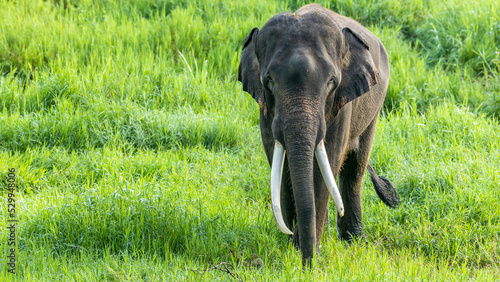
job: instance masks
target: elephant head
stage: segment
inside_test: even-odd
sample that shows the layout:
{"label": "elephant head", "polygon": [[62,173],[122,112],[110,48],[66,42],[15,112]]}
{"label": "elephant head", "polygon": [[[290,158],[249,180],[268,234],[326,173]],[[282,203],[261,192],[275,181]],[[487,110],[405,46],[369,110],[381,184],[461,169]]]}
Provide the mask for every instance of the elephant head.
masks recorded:
{"label": "elephant head", "polygon": [[[273,212],[279,228],[283,233],[292,234],[292,223],[284,221],[281,208],[283,198],[280,194],[286,184],[282,184],[282,176],[284,168],[289,175],[293,203],[296,214],[292,216],[296,224],[294,232],[301,234],[296,243],[302,252],[305,263],[313,257],[315,244],[318,240],[316,223],[317,213],[318,191],[325,183],[336,205],[339,216],[344,214],[343,202],[337,187],[328,155],[346,153],[342,151],[329,153],[325,147],[325,138],[340,112],[345,105],[369,92],[378,82],[378,71],[370,52],[370,44],[361,33],[352,28],[338,15],[318,5],[307,5],[295,13],[285,13],[274,16],[260,30],[254,27],[245,39],[240,63],[238,79],[242,82],[243,90],[249,93],[259,105],[261,133],[264,146],[271,168],[271,193]],[[331,133],[341,135],[343,139],[349,140],[349,128],[346,132],[340,131]],[[315,184],[315,174],[321,174],[325,182],[320,185]],[[335,164],[337,174],[341,164]]]}

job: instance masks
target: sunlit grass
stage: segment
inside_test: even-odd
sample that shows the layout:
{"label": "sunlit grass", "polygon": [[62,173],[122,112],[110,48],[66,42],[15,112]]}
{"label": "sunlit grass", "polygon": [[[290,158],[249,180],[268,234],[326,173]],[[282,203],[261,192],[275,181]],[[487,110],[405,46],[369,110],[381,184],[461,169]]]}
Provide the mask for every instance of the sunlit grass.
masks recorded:
{"label": "sunlit grass", "polygon": [[[244,280],[384,281],[452,280],[500,280],[500,189],[500,92],[499,71],[500,24],[497,1],[322,1],[324,5],[356,19],[371,29],[385,45],[391,62],[391,79],[383,113],[378,124],[371,162],[376,171],[393,181],[403,202],[397,210],[385,208],[366,177],[363,192],[363,216],[366,240],[349,246],[337,239],[334,209],[330,209],[330,219],[314,269],[302,271],[300,254],[275,226],[270,206],[269,169],[260,139],[257,105],[236,80],[242,41],[253,26],[262,26],[273,14],[301,7],[307,1],[225,1],[221,0],[175,1],[0,1],[0,136],[1,242],[7,242],[6,179],[8,168],[17,168],[18,255],[18,279],[30,281],[114,281],[229,280],[237,276]],[[10,280],[5,254],[0,257],[0,280]],[[232,274],[216,269],[204,271],[222,262],[230,264]],[[8,245],[1,243],[0,252],[6,254]]]}

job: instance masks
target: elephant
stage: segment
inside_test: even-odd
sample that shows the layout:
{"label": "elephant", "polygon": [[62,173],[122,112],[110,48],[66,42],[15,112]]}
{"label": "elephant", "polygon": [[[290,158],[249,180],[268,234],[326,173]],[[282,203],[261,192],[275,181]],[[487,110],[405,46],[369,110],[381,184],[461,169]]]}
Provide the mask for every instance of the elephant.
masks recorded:
{"label": "elephant", "polygon": [[328,220],[328,202],[331,194],[337,209],[337,230],[340,238],[349,241],[362,235],[361,187],[366,168],[370,174],[372,182],[378,195],[387,206],[395,208],[399,205],[399,197],[396,190],[389,180],[376,174],[369,163],[377,119],[382,107],[388,86],[390,69],[388,58],[385,48],[379,39],[357,21],[338,14],[317,4],[309,4],[292,13],[281,13],[271,18],[261,29],[253,28],[244,40],[238,74],[243,90],[251,95],[259,106],[261,136],[265,152],[271,168],[271,196],[273,213],[278,227],[283,233],[291,235],[292,242],[301,252],[303,265],[310,265],[320,243],[324,227]]}

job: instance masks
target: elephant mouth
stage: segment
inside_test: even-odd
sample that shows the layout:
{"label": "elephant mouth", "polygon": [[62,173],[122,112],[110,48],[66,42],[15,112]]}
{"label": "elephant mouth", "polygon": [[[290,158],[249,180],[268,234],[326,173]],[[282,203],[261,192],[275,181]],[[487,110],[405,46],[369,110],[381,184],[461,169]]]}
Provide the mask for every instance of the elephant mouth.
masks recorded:
{"label": "elephant mouth", "polygon": [[[284,222],[281,209],[280,198],[281,184],[283,167],[286,151],[283,146],[279,141],[275,140],[275,143],[273,157],[271,172],[271,197],[274,216],[279,229],[282,232],[289,235],[293,234]],[[331,169],[324,144],[324,140],[321,140],[316,147],[315,151],[315,155],[319,165],[320,170],[337,209],[338,213],[341,217],[344,215],[344,209],[342,200]]]}

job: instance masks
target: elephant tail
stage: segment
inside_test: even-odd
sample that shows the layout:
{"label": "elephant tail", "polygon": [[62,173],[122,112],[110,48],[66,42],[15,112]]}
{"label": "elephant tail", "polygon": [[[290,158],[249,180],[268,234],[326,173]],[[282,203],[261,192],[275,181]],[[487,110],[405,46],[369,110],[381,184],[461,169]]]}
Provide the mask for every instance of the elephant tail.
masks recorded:
{"label": "elephant tail", "polygon": [[369,163],[367,167],[370,174],[372,182],[379,197],[386,205],[392,208],[398,207],[400,203],[399,196],[395,188],[389,180],[384,177],[379,177]]}

